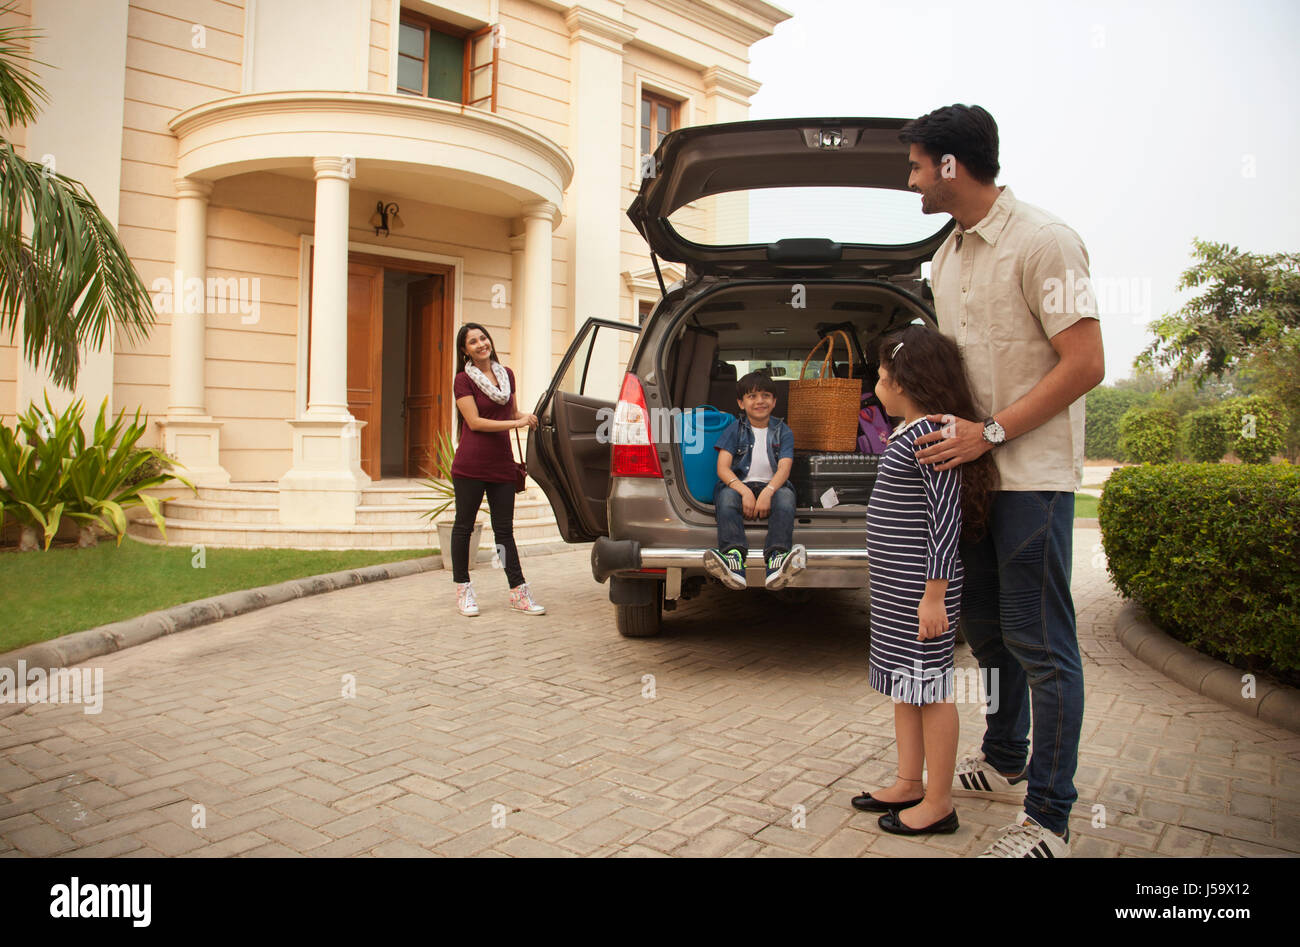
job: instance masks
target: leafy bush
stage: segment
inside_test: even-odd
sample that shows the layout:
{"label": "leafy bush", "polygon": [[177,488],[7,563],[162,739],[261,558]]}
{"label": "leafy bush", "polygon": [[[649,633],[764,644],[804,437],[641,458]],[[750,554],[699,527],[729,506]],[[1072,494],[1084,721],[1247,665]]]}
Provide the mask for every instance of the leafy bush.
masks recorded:
{"label": "leafy bush", "polygon": [[1188,453],[1193,460],[1199,462],[1219,462],[1227,452],[1229,440],[1225,424],[1224,413],[1220,407],[1200,409],[1189,414],[1183,419],[1182,430],[1185,436]]}
{"label": "leafy bush", "polygon": [[[194,488],[185,477],[171,472],[140,473],[149,463],[161,463],[164,470],[170,467],[170,459],[156,449],[135,447],[148,428],[137,409],[134,419],[127,423],[122,410],[111,423],[106,419],[107,399],[102,402],[89,443],[82,425],[84,406],[79,398],[60,415],[56,413],[46,395],[44,412],[34,404],[18,417],[14,430],[0,425],[0,472],[5,484],[0,490],[0,527],[5,514],[11,515],[28,531],[39,529],[44,533],[44,548],[48,550],[64,516],[82,523],[82,544],[93,543],[93,528],[100,525],[120,543],[127,532],[126,510],[139,505],[147,508],[165,538],[165,526],[158,499],[141,492],[174,479]],[[21,548],[33,548],[26,535]]]}
{"label": "leafy bush", "polygon": [[0,424],[0,477],[5,483],[0,489],[0,527],[8,515],[24,528],[20,548],[29,550],[35,547],[34,534],[37,529],[44,533],[44,546],[47,550],[58,530],[68,494],[67,467],[65,459],[71,454],[74,432],[78,432],[81,414],[79,402],[62,417],[56,417],[46,397],[49,414],[44,414],[33,404],[25,414],[17,415],[15,430]]}
{"label": "leafy bush", "polygon": [[1276,402],[1263,396],[1253,395],[1226,401],[1222,407],[1225,428],[1229,447],[1244,463],[1266,464],[1283,448],[1288,424],[1284,409]]}
{"label": "leafy bush", "polygon": [[1284,673],[1300,669],[1300,512],[1300,469],[1288,464],[1261,466],[1206,464],[1181,464],[1122,468],[1110,476],[1099,505],[1099,520],[1109,571],[1121,593],[1141,604],[1156,623],[1187,645],[1229,660],[1257,664]]}
{"label": "leafy bush", "polygon": [[1123,414],[1133,406],[1143,404],[1150,399],[1151,395],[1137,390],[1108,387],[1098,387],[1087,393],[1085,403],[1085,453],[1088,458],[1109,458],[1119,460],[1129,459],[1124,456],[1119,444],[1119,421]]}
{"label": "leafy bush", "polygon": [[1173,412],[1165,409],[1136,407],[1127,410],[1120,419],[1119,426],[1120,435],[1119,444],[1127,458],[1142,463],[1165,464],[1173,461],[1178,419]]}

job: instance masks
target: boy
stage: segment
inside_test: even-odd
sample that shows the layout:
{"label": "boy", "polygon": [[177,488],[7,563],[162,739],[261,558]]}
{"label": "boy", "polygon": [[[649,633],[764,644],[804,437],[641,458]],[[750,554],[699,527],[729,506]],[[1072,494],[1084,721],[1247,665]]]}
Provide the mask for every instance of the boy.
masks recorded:
{"label": "boy", "polygon": [[792,543],[796,496],[788,481],[794,458],[793,434],[780,418],[771,417],[776,399],[772,380],[763,373],[749,373],[737,382],[737,402],[744,414],[723,431],[714,445],[718,451],[717,470],[719,481],[714,490],[719,547],[704,554],[705,570],[730,589],[746,589],[745,560],[748,548],[743,519],[769,519],[764,551],[766,566],[765,588],[782,589],[806,564],[806,547]]}

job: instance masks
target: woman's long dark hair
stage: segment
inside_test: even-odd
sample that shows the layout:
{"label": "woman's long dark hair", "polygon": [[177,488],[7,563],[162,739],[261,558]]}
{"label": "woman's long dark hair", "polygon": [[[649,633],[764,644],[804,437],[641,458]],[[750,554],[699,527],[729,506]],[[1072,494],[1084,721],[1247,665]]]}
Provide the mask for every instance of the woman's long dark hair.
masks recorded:
{"label": "woman's long dark hair", "polygon": [[[967,420],[982,421],[969,385],[960,351],[954,341],[936,331],[914,323],[882,339],[879,348],[879,363],[917,406],[929,414],[948,414]],[[994,493],[999,487],[997,468],[989,451],[976,460],[960,465],[962,489],[962,541],[971,542],[983,537]],[[902,347],[892,354],[900,342]]]}
{"label": "woman's long dark hair", "polygon": [[[465,349],[467,336],[470,331],[476,329],[482,332],[487,338],[491,346],[490,360],[499,363],[494,341],[486,328],[478,323],[469,322],[463,324],[457,334],[455,342],[458,359],[459,370],[464,371],[473,361],[472,357],[467,354]],[[463,432],[464,419],[457,408],[456,417],[458,438]]]}

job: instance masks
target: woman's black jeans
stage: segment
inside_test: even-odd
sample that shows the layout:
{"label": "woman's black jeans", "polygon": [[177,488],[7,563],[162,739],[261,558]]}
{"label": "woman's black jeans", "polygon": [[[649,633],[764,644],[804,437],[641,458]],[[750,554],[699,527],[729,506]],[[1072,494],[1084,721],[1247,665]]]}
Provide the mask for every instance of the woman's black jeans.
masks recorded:
{"label": "woman's black jeans", "polygon": [[523,583],[524,579],[513,534],[513,517],[515,501],[515,482],[496,483],[467,478],[453,478],[456,514],[452,533],[452,550],[453,578],[456,583],[470,582],[469,563],[470,543],[476,518],[485,492],[488,500],[492,529],[511,589]]}

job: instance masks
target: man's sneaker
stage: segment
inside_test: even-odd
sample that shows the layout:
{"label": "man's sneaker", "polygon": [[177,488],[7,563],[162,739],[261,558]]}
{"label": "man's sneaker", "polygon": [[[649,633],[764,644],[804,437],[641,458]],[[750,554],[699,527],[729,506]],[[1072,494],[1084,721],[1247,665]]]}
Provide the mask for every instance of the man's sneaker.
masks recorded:
{"label": "man's sneaker", "polygon": [[473,617],[479,615],[479,610],[471,583],[467,582],[462,584],[456,583],[458,608],[461,614],[468,617]]}
{"label": "man's sneaker", "polygon": [[794,576],[806,567],[806,548],[800,544],[796,544],[787,552],[776,553],[768,558],[766,571],[765,588],[773,590],[778,590],[785,587]]}
{"label": "man's sneaker", "polygon": [[1013,781],[1006,778],[987,762],[981,751],[958,760],[955,768],[952,789],[953,796],[975,797],[1022,804],[1025,796],[1024,775],[1017,777]]}
{"label": "man's sneaker", "polygon": [[709,549],[704,553],[705,568],[709,575],[719,579],[727,588],[738,590],[747,588],[744,557],[739,550],[731,549],[724,554],[716,550]]}
{"label": "man's sneaker", "polygon": [[1071,847],[1068,835],[1064,838],[1037,823],[1022,810],[1017,815],[1016,822],[1001,829],[999,838],[979,857],[1022,858],[1070,858]]}
{"label": "man's sneaker", "polygon": [[545,614],[545,608],[532,599],[527,583],[524,583],[510,590],[510,604],[513,609],[529,614]]}

